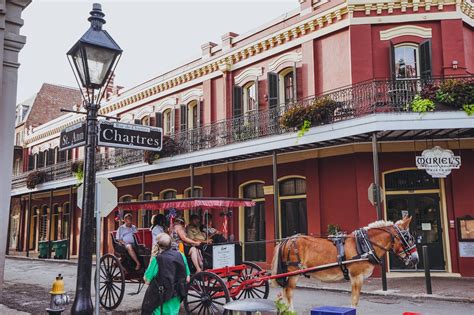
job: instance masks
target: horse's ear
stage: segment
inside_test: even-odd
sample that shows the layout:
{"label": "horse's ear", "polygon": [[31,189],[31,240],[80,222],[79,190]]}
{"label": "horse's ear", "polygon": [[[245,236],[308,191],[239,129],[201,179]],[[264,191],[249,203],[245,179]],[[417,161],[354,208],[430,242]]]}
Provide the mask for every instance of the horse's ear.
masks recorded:
{"label": "horse's ear", "polygon": [[408,228],[410,223],[412,219],[412,216],[411,216],[404,217],[401,224],[400,223],[401,228],[406,229]]}

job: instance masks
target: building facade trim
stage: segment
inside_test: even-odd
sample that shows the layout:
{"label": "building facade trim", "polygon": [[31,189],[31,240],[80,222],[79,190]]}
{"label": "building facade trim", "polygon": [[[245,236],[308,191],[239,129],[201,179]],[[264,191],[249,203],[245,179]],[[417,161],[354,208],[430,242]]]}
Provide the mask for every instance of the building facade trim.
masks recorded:
{"label": "building facade trim", "polygon": [[415,36],[423,38],[432,38],[432,32],[431,28],[426,28],[413,25],[403,25],[397,27],[391,28],[387,30],[380,31],[380,40],[390,40],[397,37],[404,36]]}
{"label": "building facade trim", "polygon": [[241,86],[239,85],[244,85],[248,82],[257,80],[257,78],[263,74],[263,67],[253,67],[245,70],[235,77],[234,80],[235,84]]}

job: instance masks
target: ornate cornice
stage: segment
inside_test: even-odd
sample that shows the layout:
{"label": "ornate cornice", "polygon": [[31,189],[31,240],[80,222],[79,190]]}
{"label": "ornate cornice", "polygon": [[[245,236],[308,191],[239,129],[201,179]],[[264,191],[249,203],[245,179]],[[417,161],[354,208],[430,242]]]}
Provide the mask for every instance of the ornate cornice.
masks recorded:
{"label": "ornate cornice", "polygon": [[396,37],[403,36],[415,36],[423,38],[432,38],[432,32],[431,28],[426,28],[413,25],[403,25],[401,26],[394,27],[386,30],[380,31],[380,40],[390,40]]}
{"label": "ornate cornice", "polygon": [[361,11],[365,12],[365,15],[370,15],[374,10],[378,16],[384,12],[386,12],[391,15],[395,9],[405,13],[410,8],[414,12],[418,12],[420,8],[424,8],[427,11],[431,11],[432,8],[442,11],[445,5],[456,5],[458,8],[462,3],[466,3],[466,0],[423,0],[425,1],[417,0],[375,0],[368,2],[365,0],[347,0],[347,6],[351,17],[355,11]]}

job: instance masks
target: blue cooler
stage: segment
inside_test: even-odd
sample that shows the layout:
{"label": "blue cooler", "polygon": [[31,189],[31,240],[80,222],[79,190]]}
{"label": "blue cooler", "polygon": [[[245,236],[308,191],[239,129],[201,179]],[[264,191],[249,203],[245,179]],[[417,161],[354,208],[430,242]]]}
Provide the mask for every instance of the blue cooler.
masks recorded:
{"label": "blue cooler", "polygon": [[311,310],[311,315],[356,315],[356,309],[354,308],[337,307],[329,306],[321,306],[323,307],[318,307]]}

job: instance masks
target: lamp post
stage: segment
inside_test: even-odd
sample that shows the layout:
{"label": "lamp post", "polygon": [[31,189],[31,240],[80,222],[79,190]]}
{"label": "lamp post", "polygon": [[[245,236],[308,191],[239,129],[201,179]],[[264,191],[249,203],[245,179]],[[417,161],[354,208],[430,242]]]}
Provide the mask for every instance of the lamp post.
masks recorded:
{"label": "lamp post", "polygon": [[93,308],[91,296],[91,277],[92,269],[94,208],[95,202],[95,183],[96,179],[95,168],[95,158],[97,139],[97,118],[100,102],[103,97],[111,76],[123,51],[112,38],[101,26],[105,24],[104,15],[99,4],[95,3],[88,19],[92,25],[67,53],[68,59],[82,93],[86,111],[86,135],[84,177],[84,192],[82,204],[82,216],[80,236],[79,254],[77,274],[76,293],[70,314],[93,314]]}

